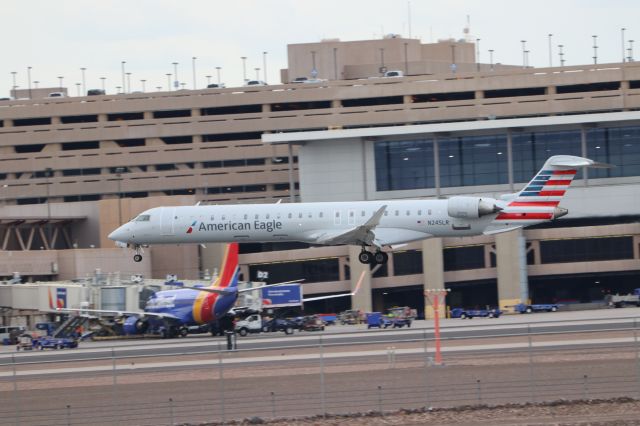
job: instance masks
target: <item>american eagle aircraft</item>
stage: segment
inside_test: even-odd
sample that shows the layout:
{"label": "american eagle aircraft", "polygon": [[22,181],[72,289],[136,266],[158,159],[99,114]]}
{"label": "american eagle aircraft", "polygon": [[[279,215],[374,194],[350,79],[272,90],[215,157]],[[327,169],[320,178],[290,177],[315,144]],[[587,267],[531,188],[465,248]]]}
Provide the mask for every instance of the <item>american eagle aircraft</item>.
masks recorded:
{"label": "american eagle aircraft", "polygon": [[448,199],[424,200],[385,200],[346,202],[331,202],[236,205],[205,205],[151,208],[112,232],[108,237],[120,245],[135,248],[134,261],[142,261],[142,247],[152,244],[181,244],[186,243],[295,241],[321,245],[336,245],[345,244],[362,246],[358,261],[365,264],[385,264],[389,256],[381,248],[399,246],[406,243],[434,237],[470,236],[503,232],[552,220],[567,214],[567,210],[559,206],[578,169],[582,167],[611,167],[586,158],[566,155],[551,156],[531,181],[520,192],[503,195],[498,199],[488,197],[454,196]]}
{"label": "american eagle aircraft", "polygon": [[[238,289],[239,271],[238,244],[232,243],[227,245],[220,273],[210,287],[185,286],[178,283],[176,289],[160,291],[153,294],[147,301],[144,312],[61,308],[56,310],[66,312],[78,312],[86,314],[98,314],[127,315],[124,326],[125,334],[139,334],[154,331],[160,333],[164,337],[174,337],[187,335],[187,327],[193,325],[211,324],[221,319],[233,308],[239,293],[257,290],[266,287],[270,287],[299,282],[300,280],[242,289]],[[365,274],[361,275],[354,292],[348,293],[303,298],[301,302],[307,302],[332,298],[351,296],[356,295]]]}

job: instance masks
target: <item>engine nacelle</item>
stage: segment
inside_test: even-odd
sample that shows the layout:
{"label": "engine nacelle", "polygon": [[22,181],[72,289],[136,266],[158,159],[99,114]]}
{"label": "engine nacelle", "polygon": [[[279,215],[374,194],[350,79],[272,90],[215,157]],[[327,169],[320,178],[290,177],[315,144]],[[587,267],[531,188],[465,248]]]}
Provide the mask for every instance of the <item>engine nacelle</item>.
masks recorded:
{"label": "engine nacelle", "polygon": [[486,215],[496,213],[502,209],[496,205],[496,200],[490,198],[486,198],[463,196],[455,196],[448,199],[447,206],[447,211],[449,216],[454,218],[469,219],[474,219]]}

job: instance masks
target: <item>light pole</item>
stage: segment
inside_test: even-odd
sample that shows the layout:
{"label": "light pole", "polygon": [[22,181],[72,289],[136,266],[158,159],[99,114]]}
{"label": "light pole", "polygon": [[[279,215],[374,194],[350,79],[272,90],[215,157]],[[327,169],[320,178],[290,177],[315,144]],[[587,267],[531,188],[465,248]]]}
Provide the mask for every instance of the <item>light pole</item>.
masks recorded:
{"label": "light pole", "polygon": [[338,75],[337,56],[337,47],[334,47],[333,49],[333,53],[334,71],[334,80],[338,80]]}
{"label": "light pole", "polygon": [[476,62],[477,70],[479,73],[480,69],[480,38],[476,38]]}
{"label": "light pole", "polygon": [[29,99],[32,99],[31,84],[31,71],[32,67],[28,65],[27,70],[28,88]]}
{"label": "light pole", "polygon": [[162,86],[156,86],[157,91],[162,91]]}
{"label": "light pole", "polygon": [[564,56],[563,47],[565,47],[561,44],[558,45],[559,52],[560,66],[563,67],[564,65]]}
{"label": "light pole", "polygon": [[629,62],[633,62],[634,61],[633,56],[633,46],[634,40],[632,39],[633,40],[629,40],[629,44],[628,53],[629,51],[628,60]]}
{"label": "light pole", "polygon": [[102,91],[106,93],[105,84],[106,77],[100,77],[101,83],[101,85]]}
{"label": "light pole", "polygon": [[34,88],[37,89],[38,89],[38,84],[41,83],[37,80],[34,80]]}
{"label": "light pole", "polygon": [[81,84],[82,83],[78,82],[76,84],[75,82],[77,89],[77,96],[81,96]]}
{"label": "light pole", "polygon": [[179,87],[178,71],[177,70],[178,62],[173,62],[174,70],[174,75],[173,73],[174,81],[174,88],[176,91]]}
{"label": "light pole", "polygon": [[166,74],[167,78],[167,90],[170,91],[171,91],[171,78],[172,74],[170,73],[168,73]]}
{"label": "light pole", "polygon": [[407,75],[409,74],[408,65],[408,43],[406,42],[404,42],[404,51],[405,69],[405,75]]}
{"label": "light pole", "polygon": [[116,94],[118,94],[122,93],[121,90],[122,86],[116,86]]}
{"label": "light pole", "polygon": [[530,51],[529,50],[525,50],[525,67],[528,67],[529,65],[529,55]]}
{"label": "light pole", "polygon": [[450,67],[453,75],[454,74],[455,75],[457,68],[455,56],[455,47],[456,47],[454,43],[452,43],[450,47],[451,47],[451,65]]}
{"label": "light pole", "polygon": [[141,81],[142,90],[143,94],[146,90],[145,84],[146,82],[146,80],[144,79],[139,80]]}
{"label": "light pole", "polygon": [[254,69],[256,73],[256,80],[260,81],[259,80],[259,73],[260,69],[261,68],[258,67],[254,68]]}
{"label": "light pole", "polygon": [[193,56],[192,59],[192,65],[193,83],[193,90],[196,90],[196,61],[197,57]]}
{"label": "light pole", "polygon": [[385,66],[384,57],[384,48],[379,48],[380,52],[380,72],[383,73],[385,72],[381,70],[383,70]]}
{"label": "light pole", "polygon": [[84,94],[88,93],[86,91],[86,82],[85,75],[86,67],[81,67],[83,68],[80,68],[82,75],[82,93]]}
{"label": "light pole", "polygon": [[16,95],[15,92],[17,87],[16,82],[16,77],[17,73],[16,71],[12,71],[11,74],[12,74],[13,84],[12,89],[13,93],[12,95],[15,99]]}
{"label": "light pole", "polygon": [[523,64],[523,68],[527,67],[526,66],[526,56],[525,52],[526,48],[526,40],[521,40],[522,46]]}
{"label": "light pole", "polygon": [[121,200],[122,196],[121,189],[121,180],[122,180],[121,176],[124,171],[125,173],[125,168],[123,167],[117,167],[115,170],[117,178],[118,188],[118,225],[119,227],[122,223],[122,215]]}
{"label": "light pole", "polygon": [[126,86],[125,83],[125,67],[126,61],[121,61],[121,69],[122,85],[123,91]]}
{"label": "light pole", "polygon": [[264,82],[267,83],[267,56],[268,52],[266,51],[264,51],[262,52],[263,56],[263,68]]}
{"label": "light pole", "polygon": [[46,192],[47,214],[47,238],[48,240],[46,246],[50,248],[49,243],[51,240],[51,230],[50,223],[51,219],[50,198],[50,190],[49,186],[50,184],[49,180],[52,174],[52,168],[45,168],[46,188]]}
{"label": "light pole", "polygon": [[488,51],[490,55],[490,70],[493,71],[494,71],[493,56],[494,51],[493,49],[489,49]]}
{"label": "light pole", "polygon": [[211,83],[210,82],[212,76],[211,75],[207,75],[205,76],[207,80],[207,85],[208,87]]}
{"label": "light pole", "polygon": [[243,56],[241,57],[243,69],[243,83],[245,83],[247,82],[246,71],[246,61],[247,57],[245,56]]}
{"label": "light pole", "polygon": [[597,47],[598,49],[597,42],[597,35],[592,35],[593,40],[593,44],[594,56],[593,55],[594,65],[598,64],[597,63]]}
{"label": "light pole", "polygon": [[217,77],[217,81],[218,85],[221,85],[221,68],[223,67],[217,66],[216,67]]}
{"label": "light pole", "polygon": [[59,79],[59,87],[61,93],[63,89],[63,78],[65,77],[61,76],[56,77]]}
{"label": "light pole", "polygon": [[127,72],[126,74],[127,78],[127,82],[126,93],[131,93],[131,87],[130,78],[132,73],[131,72]]}
{"label": "light pole", "polygon": [[549,63],[549,67],[551,67],[553,66],[552,57],[552,38],[553,34],[549,33],[548,36],[548,47]]}
{"label": "light pole", "polygon": [[621,28],[621,40],[622,58],[622,63],[626,62],[625,61],[625,32],[626,28],[622,27],[624,28]]}
{"label": "light pole", "polygon": [[316,78],[318,74],[316,66],[316,51],[311,51],[312,59],[312,65],[311,74],[310,72],[311,77],[315,79]]}

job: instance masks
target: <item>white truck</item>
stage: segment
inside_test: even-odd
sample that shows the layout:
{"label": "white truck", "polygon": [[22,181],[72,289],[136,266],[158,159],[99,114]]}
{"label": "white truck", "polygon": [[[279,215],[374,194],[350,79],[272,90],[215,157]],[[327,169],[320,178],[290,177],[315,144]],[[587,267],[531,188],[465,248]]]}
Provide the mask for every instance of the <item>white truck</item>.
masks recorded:
{"label": "white truck", "polygon": [[613,294],[607,295],[606,300],[608,306],[618,308],[624,307],[626,305],[631,305],[640,306],[640,288],[636,288],[633,292],[625,295]]}
{"label": "white truck", "polygon": [[[251,333],[256,333],[272,331],[282,331],[286,334],[292,334],[294,331],[294,326],[285,320],[272,319],[271,322],[265,323],[259,314],[253,314],[242,320],[237,322],[235,326],[235,331],[241,336],[245,336]],[[272,324],[273,320],[276,324]]]}

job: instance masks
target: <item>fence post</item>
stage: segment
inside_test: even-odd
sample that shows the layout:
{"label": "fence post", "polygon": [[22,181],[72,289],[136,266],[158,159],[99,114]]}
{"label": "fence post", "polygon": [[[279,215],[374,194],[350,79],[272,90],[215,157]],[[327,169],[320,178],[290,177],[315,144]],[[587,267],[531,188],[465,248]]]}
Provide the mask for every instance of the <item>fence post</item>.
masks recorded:
{"label": "fence post", "polygon": [[221,408],[221,413],[222,423],[225,423],[226,420],[225,415],[225,398],[224,379],[223,368],[222,353],[219,346],[218,354],[219,360],[219,369],[218,367],[219,375],[220,388]]}
{"label": "fence post", "polygon": [[478,378],[476,382],[477,386],[477,394],[478,404],[481,404],[482,402],[482,397],[481,380],[479,379]]}
{"label": "fence post", "polygon": [[71,424],[71,405],[66,405],[66,412],[67,422],[67,426],[70,426]]}
{"label": "fence post", "polygon": [[271,398],[272,418],[275,419],[276,417],[275,399],[275,393],[273,392],[271,392]]}
{"label": "fence post", "polygon": [[637,318],[634,318],[634,340],[635,352],[636,376],[638,388],[638,396],[640,399],[640,356],[638,343],[637,322]]}
{"label": "fence post", "polygon": [[326,417],[327,410],[326,409],[326,400],[325,387],[324,364],[324,351],[322,339],[322,336],[319,336],[320,368],[320,374],[321,396],[321,405],[322,413],[323,417]]}
{"label": "fence post", "polygon": [[588,399],[588,377],[589,376],[585,375],[583,377],[583,399],[586,400]]}
{"label": "fence post", "polygon": [[429,361],[427,343],[427,339],[426,330],[423,331],[424,345],[424,375],[425,397],[425,407],[429,408],[429,403],[430,399],[429,394],[429,388],[428,371]]}
{"label": "fence post", "polygon": [[16,425],[20,425],[20,419],[21,415],[20,410],[20,403],[18,390],[17,375],[17,368],[16,364],[15,355],[13,354],[11,355],[12,361],[12,371],[13,387],[13,391],[15,410],[15,421]]}
{"label": "fence post", "polygon": [[173,400],[170,396],[169,401],[169,408],[170,420],[170,424],[173,426],[175,425],[174,416],[174,409],[173,404]]}
{"label": "fence post", "polygon": [[533,352],[532,343],[531,326],[530,322],[527,326],[528,345],[529,365],[529,378],[530,394],[530,398],[531,402],[536,402],[536,398],[535,379],[533,368]]}
{"label": "fence post", "polygon": [[383,412],[382,409],[382,387],[380,386],[378,386],[378,410],[380,414],[381,416]]}
{"label": "fence post", "polygon": [[119,424],[119,417],[118,413],[119,411],[117,405],[117,369],[115,352],[115,348],[113,347],[111,348],[112,362],[112,404],[115,417],[115,424]]}

